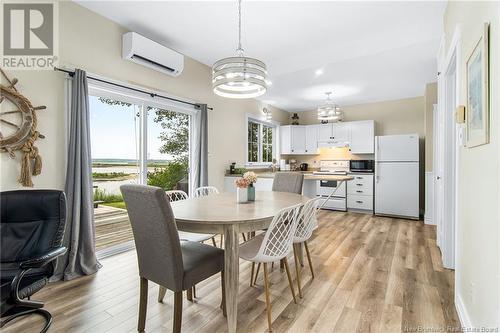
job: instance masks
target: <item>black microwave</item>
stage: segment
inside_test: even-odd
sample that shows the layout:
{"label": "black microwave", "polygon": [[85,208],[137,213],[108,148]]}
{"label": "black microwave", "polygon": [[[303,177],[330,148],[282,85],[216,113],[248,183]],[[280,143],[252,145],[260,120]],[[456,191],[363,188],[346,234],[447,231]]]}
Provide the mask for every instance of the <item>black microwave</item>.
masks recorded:
{"label": "black microwave", "polygon": [[374,172],[374,160],[350,160],[350,171],[353,172],[367,172],[369,173]]}

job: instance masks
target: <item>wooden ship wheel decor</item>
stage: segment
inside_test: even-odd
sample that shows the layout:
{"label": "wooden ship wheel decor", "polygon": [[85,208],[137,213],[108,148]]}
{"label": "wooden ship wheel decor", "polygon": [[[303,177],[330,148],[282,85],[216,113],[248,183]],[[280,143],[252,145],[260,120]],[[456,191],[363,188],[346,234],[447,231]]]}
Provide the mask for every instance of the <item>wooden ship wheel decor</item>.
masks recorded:
{"label": "wooden ship wheel decor", "polygon": [[15,86],[18,82],[17,78],[10,80],[0,67],[1,74],[5,80],[6,85],[0,83],[0,152],[8,153],[12,160],[16,158],[16,151],[21,151],[21,173],[18,181],[25,187],[33,187],[32,176],[40,175],[42,167],[42,160],[35,142],[38,138],[44,138],[44,136],[37,131],[37,122],[36,111],[47,108],[43,106],[34,107],[29,100],[18,91]]}

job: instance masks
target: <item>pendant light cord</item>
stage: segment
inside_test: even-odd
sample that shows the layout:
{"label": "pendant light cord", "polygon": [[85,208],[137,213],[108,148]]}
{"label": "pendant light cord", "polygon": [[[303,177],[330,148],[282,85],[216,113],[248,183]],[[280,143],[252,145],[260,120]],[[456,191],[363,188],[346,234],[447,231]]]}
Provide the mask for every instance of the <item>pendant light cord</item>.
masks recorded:
{"label": "pendant light cord", "polygon": [[239,31],[238,38],[238,49],[236,50],[239,55],[242,56],[244,51],[242,47],[241,38],[241,4],[242,0],[238,0],[238,33]]}

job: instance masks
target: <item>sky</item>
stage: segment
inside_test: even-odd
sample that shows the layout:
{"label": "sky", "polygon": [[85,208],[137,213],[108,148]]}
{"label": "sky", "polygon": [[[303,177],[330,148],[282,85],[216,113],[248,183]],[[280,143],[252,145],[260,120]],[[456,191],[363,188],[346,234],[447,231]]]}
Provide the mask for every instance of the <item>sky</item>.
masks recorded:
{"label": "sky", "polygon": [[[138,159],[139,148],[138,144],[139,140],[139,118],[134,116],[140,107],[133,105],[130,107],[106,104],[99,101],[98,97],[89,96],[90,106],[91,147],[92,159]],[[172,159],[170,155],[159,153],[161,142],[158,138],[162,130],[159,124],[153,122],[153,115],[148,118],[148,159]]]}

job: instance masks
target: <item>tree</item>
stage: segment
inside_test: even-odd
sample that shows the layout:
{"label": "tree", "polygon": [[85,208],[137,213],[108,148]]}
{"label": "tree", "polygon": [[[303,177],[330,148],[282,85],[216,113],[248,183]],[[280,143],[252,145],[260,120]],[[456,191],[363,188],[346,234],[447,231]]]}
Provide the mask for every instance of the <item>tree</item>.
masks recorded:
{"label": "tree", "polygon": [[[147,172],[147,181],[148,185],[157,186],[167,190],[176,189],[176,188],[188,191],[187,182],[189,155],[189,116],[184,114],[169,110],[148,106],[146,110],[148,116],[153,116],[153,121],[159,124],[162,130],[158,138],[162,143],[159,149],[160,153],[173,156],[173,160],[166,165]],[[131,103],[105,98],[99,98],[100,102],[111,105],[130,107]],[[135,117],[140,117],[138,112]]]}
{"label": "tree", "polygon": [[[163,130],[158,138],[162,143],[159,152],[163,154],[167,154],[173,156],[174,161],[184,164],[187,167],[189,159],[189,116],[184,114],[169,110],[148,106],[147,111],[148,115],[154,114],[153,117],[153,121],[159,124]],[[130,107],[133,104],[113,99],[99,97],[99,101],[106,104]]]}

